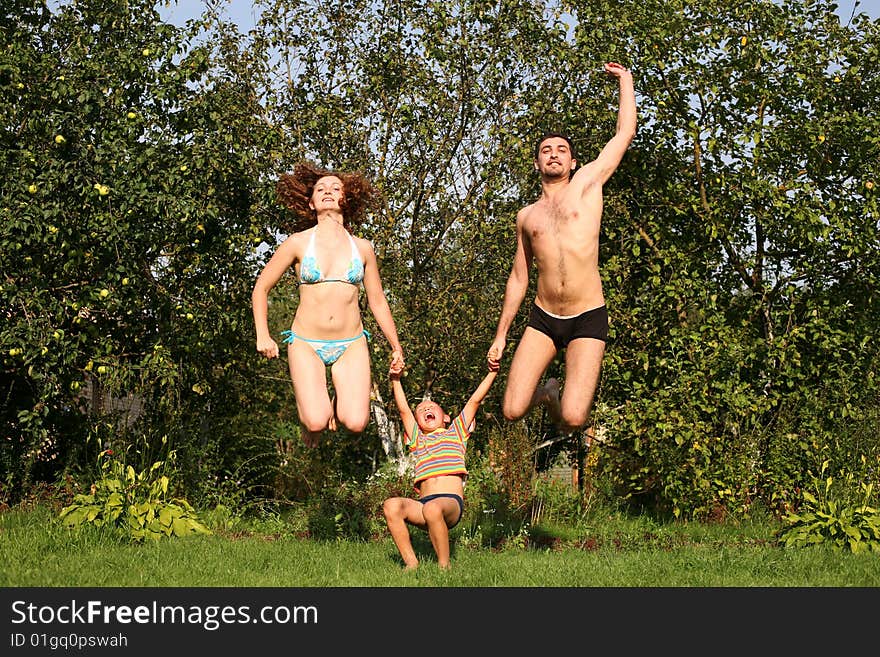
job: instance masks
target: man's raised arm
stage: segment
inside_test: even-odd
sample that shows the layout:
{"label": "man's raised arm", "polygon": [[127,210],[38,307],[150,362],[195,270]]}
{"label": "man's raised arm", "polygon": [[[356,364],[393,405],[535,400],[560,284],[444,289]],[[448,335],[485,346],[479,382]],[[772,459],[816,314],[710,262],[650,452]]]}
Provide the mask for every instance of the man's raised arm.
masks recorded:
{"label": "man's raised arm", "polygon": [[631,72],[620,64],[611,62],[604,65],[604,71],[619,79],[619,107],[615,134],[602,150],[595,160],[586,165],[575,174],[575,178],[587,179],[604,185],[617,168],[636,133],[637,119],[637,114],[633,81]]}

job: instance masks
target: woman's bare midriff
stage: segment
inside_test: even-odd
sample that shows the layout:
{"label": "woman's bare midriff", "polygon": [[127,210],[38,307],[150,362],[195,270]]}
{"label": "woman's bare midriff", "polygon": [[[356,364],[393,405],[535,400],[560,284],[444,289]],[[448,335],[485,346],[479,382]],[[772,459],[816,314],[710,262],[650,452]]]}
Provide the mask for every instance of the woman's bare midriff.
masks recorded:
{"label": "woman's bare midriff", "polygon": [[[359,305],[359,288],[348,283],[329,282],[300,287],[300,301],[292,326],[294,332],[305,337],[320,339],[346,339],[362,331],[362,320]],[[326,289],[309,289],[326,286]]]}

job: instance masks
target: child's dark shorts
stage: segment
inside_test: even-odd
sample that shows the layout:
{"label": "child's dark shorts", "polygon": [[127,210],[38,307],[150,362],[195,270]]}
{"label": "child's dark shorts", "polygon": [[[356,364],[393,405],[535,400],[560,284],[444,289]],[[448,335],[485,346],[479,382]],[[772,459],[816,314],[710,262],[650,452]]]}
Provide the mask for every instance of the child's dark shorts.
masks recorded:
{"label": "child's dark shorts", "polygon": [[458,519],[448,528],[451,529],[459,523],[463,515],[463,501],[462,497],[456,494],[448,493],[437,493],[418,498],[418,501],[423,504],[437,498],[451,498],[457,501],[460,509],[460,513]]}

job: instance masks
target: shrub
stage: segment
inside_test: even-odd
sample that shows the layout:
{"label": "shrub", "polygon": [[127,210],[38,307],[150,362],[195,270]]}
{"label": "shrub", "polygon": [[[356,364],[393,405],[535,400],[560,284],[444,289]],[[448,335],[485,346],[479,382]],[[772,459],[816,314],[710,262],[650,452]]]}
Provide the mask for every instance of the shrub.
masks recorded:
{"label": "shrub", "polygon": [[362,481],[353,480],[328,480],[323,488],[306,502],[308,517],[308,534],[319,540],[369,540],[385,534],[386,530],[382,507],[384,500],[389,497],[411,495],[412,483],[409,475],[396,473],[394,464],[388,464]]}
{"label": "shrub", "polygon": [[[880,552],[880,510],[870,505],[873,495],[873,483],[861,483],[859,487],[862,493],[862,499],[854,503],[847,503],[847,499],[838,499],[832,475],[826,476],[829,461],[822,463],[820,477],[812,477],[816,495],[808,491],[802,491],[803,503],[799,513],[791,512],[785,518],[787,526],[778,532],[778,539],[787,547],[801,547],[826,543],[836,550],[848,550],[854,553],[869,551]],[[842,491],[853,490],[853,473],[846,473]]]}
{"label": "shrub", "polygon": [[[165,461],[157,461],[148,468],[138,472],[131,466],[113,457],[113,451],[108,449],[99,454],[101,476],[91,485],[89,494],[75,494],[73,503],[63,508],[59,516],[65,527],[74,528],[86,525],[115,528],[137,543],[146,539],[158,540],[165,537],[212,533],[199,520],[193,508],[184,498],[167,499],[170,481],[163,471]],[[173,450],[169,455],[169,460],[174,458]]]}

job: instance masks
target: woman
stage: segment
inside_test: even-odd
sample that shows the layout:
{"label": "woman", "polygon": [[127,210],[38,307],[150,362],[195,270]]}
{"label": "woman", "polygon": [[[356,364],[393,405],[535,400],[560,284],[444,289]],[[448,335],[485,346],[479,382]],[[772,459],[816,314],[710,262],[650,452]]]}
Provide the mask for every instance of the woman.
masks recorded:
{"label": "woman", "polygon": [[[304,443],[315,448],[323,430],[336,430],[337,420],[354,433],[363,432],[369,420],[371,383],[368,333],[364,330],[359,307],[359,292],[362,284],[372,314],[392,349],[391,371],[400,373],[404,368],[404,360],[395,325],[381,283],[375,252],[369,241],[351,235],[352,224],[359,222],[372,199],[372,186],[362,175],[329,171],[308,163],[300,163],[291,174],[282,174],[277,185],[278,198],[301,219],[292,233],[279,247],[258,277],[252,293],[252,305],[257,337],[257,350],[268,358],[279,357],[278,344],[272,339],[268,325],[268,294],[291,266],[299,284],[299,303],[290,331],[285,331],[289,366]],[[327,389],[326,367],[330,367],[336,398],[332,403]]]}

